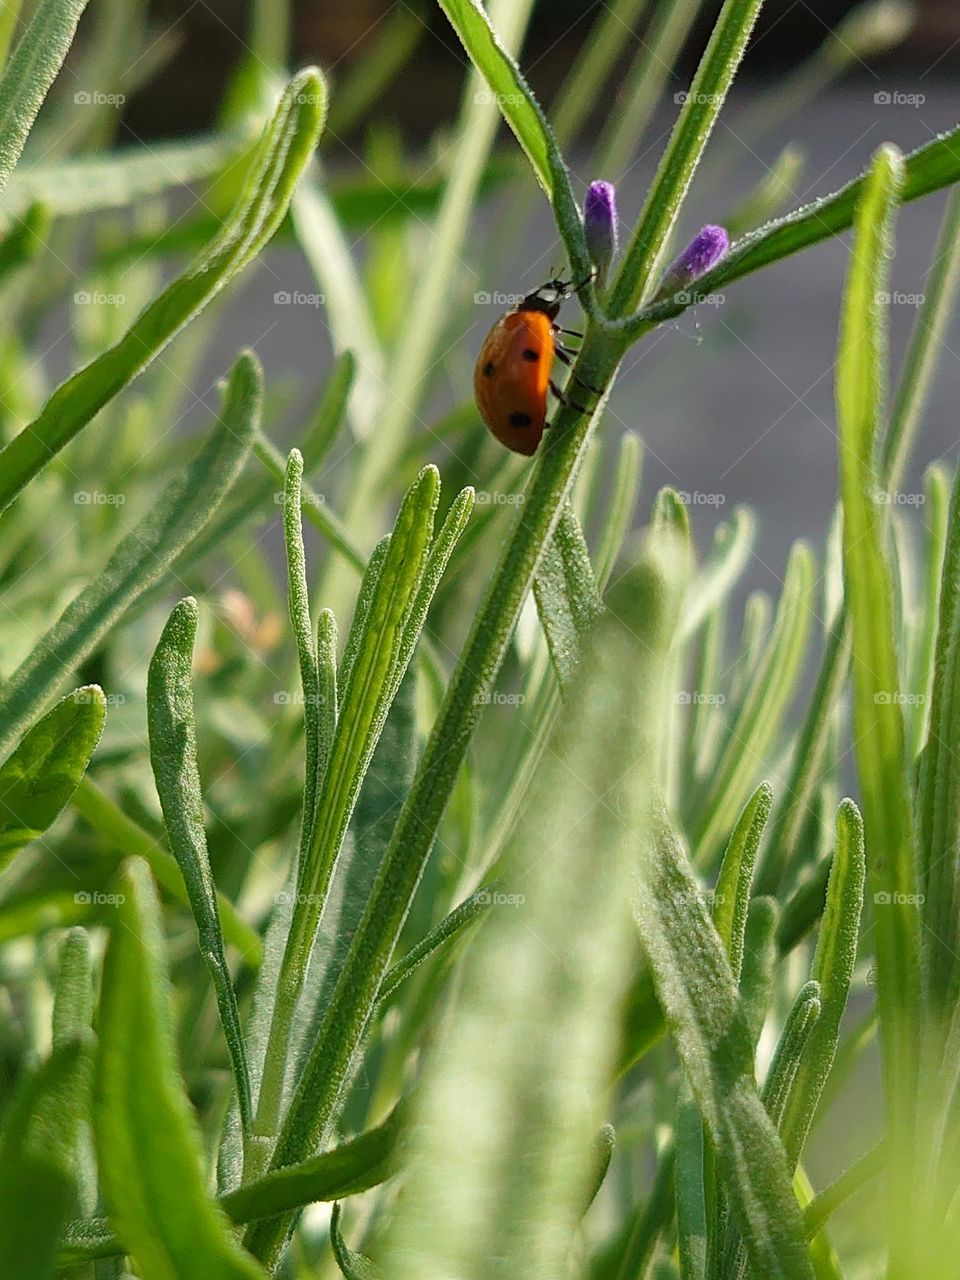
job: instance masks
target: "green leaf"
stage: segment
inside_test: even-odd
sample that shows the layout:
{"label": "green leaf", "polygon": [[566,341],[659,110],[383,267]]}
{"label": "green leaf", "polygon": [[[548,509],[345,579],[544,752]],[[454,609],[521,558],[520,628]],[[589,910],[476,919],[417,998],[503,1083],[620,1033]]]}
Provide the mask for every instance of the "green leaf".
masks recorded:
{"label": "green leaf", "polygon": [[322,123],[325,97],[321,77],[309,68],[291,79],[254,155],[243,190],[222,231],[200,256],[146,307],[120,341],[64,382],[52,395],[36,418],[0,452],[0,510],[4,509],[70,440],[82,430],[97,412],[141,372],[187,322],[197,314],[240,270],[251,262],[275,232],[285,214],[298,179],[313,153]]}
{"label": "green leaf", "polygon": [[916,801],[917,807],[920,886],[925,897],[922,910],[927,926],[923,933],[928,1001],[939,1017],[946,1018],[955,1006],[958,972],[956,952],[958,891],[957,882],[957,854],[960,825],[957,802],[960,797],[960,771],[956,757],[955,738],[960,720],[960,471],[952,490],[941,582],[928,736],[921,758]]}
{"label": "green leaf", "polygon": [[857,209],[854,239],[843,305],[835,386],[839,427],[839,476],[843,510],[843,559],[845,591],[852,625],[853,727],[867,841],[875,853],[870,862],[870,888],[874,896],[873,935],[877,964],[880,1033],[893,1177],[890,1188],[901,1211],[909,1200],[914,1126],[912,1108],[915,1095],[920,956],[915,892],[914,839],[902,712],[892,569],[885,552],[883,509],[875,500],[878,487],[876,466],[885,370],[885,322],[881,297],[887,285],[893,216],[904,179],[902,159],[893,147],[884,146],[876,154]]}
{"label": "green leaf", "polygon": [[70,1207],[76,1180],[76,1148],[81,1119],[87,1112],[93,1037],[89,1031],[65,1039],[42,1065],[21,1080],[7,1112],[0,1138],[0,1255],[8,1275],[41,1280],[52,1275],[57,1234]]}
{"label": "green leaf", "polygon": [[242,355],[231,372],[218,425],[188,469],[171,481],[143,520],[123,537],[105,566],[77,596],[0,691],[0,750],[5,749],[22,732],[60,682],[92,652],[98,643],[151,584],[157,581],[210,517],[241,470],[247,456],[260,409],[262,389],[259,365],[252,353]]}
{"label": "green leaf", "polygon": [[210,177],[238,158],[245,145],[240,139],[230,136],[161,144],[41,164],[21,166],[13,175],[4,194],[0,225],[6,227],[15,218],[24,216],[35,202],[41,202],[53,216],[74,216],[127,206],[145,198]]}
{"label": "green leaf", "polygon": [[183,875],[197,931],[200,950],[212,978],[220,1019],[229,1052],[244,1130],[249,1129],[251,1120],[250,1087],[240,1015],[225,953],[216,892],[208,854],[204,824],[202,791],[198,765],[191,671],[199,613],[196,601],[190,597],[181,601],[170,615],[149,665],[147,688],[147,711],[151,764],[170,846]]}
{"label": "green leaf", "polygon": [[258,1107],[257,1131],[268,1135],[276,1132],[292,1023],[333,871],[369,763],[416,641],[407,628],[424,624],[427,602],[421,596],[439,492],[439,477],[435,467],[426,467],[403,500],[392,534],[365,578],[341,668],[338,718],[316,804],[317,819],[298,867],[297,896],[280,977]]}
{"label": "green leaf", "polygon": [[619,317],[634,309],[655,283],[654,279],[685,197],[735,75],[763,0],[725,0],[663,155],[611,291],[609,313]]}
{"label": "green leaf", "polygon": [[0,78],[0,191],[6,186],[21,154],[34,121],[72,43],[77,24],[86,4],[86,0],[41,0],[27,28],[21,37]]}
{"label": "green leaf", "polygon": [[301,516],[303,459],[298,450],[292,450],[288,458],[283,490],[283,522],[288,581],[288,610],[296,644],[302,689],[305,751],[304,756],[304,779],[299,856],[301,860],[306,856],[315,820],[317,789],[320,783],[320,726],[321,720],[318,654],[311,616]]}
{"label": "green leaf", "polygon": [[52,1040],[54,1048],[58,1048],[91,1028],[93,1017],[94,981],[89,936],[84,928],[74,928],[69,932],[61,945],[52,1019]]}
{"label": "green leaf", "polygon": [[569,503],[563,509],[551,543],[544,553],[534,583],[534,591],[538,612],[546,637],[551,658],[561,689],[568,687],[579,659],[582,637],[589,629],[602,609],[584,536],[576,515]]}
{"label": "green leaf", "polygon": [[332,1249],[338,1266],[345,1280],[384,1280],[384,1273],[369,1258],[358,1252],[350,1250],[346,1245],[340,1232],[339,1225],[341,1206],[336,1204],[331,1215],[330,1234]]}
{"label": "green leaf", "polygon": [[743,957],[744,937],[750,900],[754,865],[759,845],[772,803],[772,789],[766,781],[760,785],[745,807],[732,834],[722,861],[713,899],[713,921],[728,956],[734,980],[739,981]]}
{"label": "green leaf", "polygon": [[702,1120],[688,1085],[684,1081],[678,1100],[675,1133],[676,1150],[675,1185],[678,1247],[682,1280],[705,1280],[707,1272],[707,1253],[708,1233],[704,1185],[704,1137]]}
{"label": "green leaf", "polygon": [[683,1067],[717,1155],[718,1166],[737,1226],[746,1241],[751,1265],[758,1275],[812,1278],[812,1272],[803,1238],[801,1221],[780,1141],[756,1091],[753,1070],[753,1043],[721,941],[713,926],[695,880],[663,816],[656,836],[648,841],[640,865],[640,882],[635,902],[639,932]]}
{"label": "green leaf", "polygon": [[849,621],[844,608],[834,621],[827,639],[816,683],[794,748],[790,771],[772,822],[769,838],[757,874],[757,893],[775,893],[785,872],[792,869],[813,798],[822,778],[830,733],[847,680],[850,656],[850,634]]}
{"label": "green leaf", "polygon": [[487,82],[505,119],[529,159],[537,180],[549,199],[577,281],[592,278],[592,269],[585,241],[581,217],[572,191],[569,172],[542,110],[512,57],[500,42],[480,4],[473,0],[439,0],[441,5],[474,65]]}
{"label": "green leaf", "polygon": [[35,261],[46,248],[51,225],[51,215],[48,207],[40,203],[33,203],[25,210],[22,217],[15,221],[0,242],[0,280],[4,280],[25,266]]}
{"label": "green leaf", "polygon": [[739,708],[726,745],[716,765],[695,821],[691,825],[690,837],[698,865],[710,866],[716,857],[719,842],[735,821],[760,762],[774,743],[799,676],[811,620],[814,579],[814,559],[805,544],[795,543],[787,568],[773,630],[760,663]]}
{"label": "green leaf", "polygon": [[[114,852],[121,857],[136,856],[147,862],[158,885],[184,906],[190,907],[190,898],[180,868],[171,854],[159,844],[155,836],[129,818],[110,796],[99,788],[90,777],[85,777],[73,795],[73,806],[99,835],[107,852]],[[218,907],[225,937],[237,949],[244,963],[254,970],[261,964],[262,946],[258,933],[240,917],[233,905],[224,895],[218,893]]]}
{"label": "green leaf", "polygon": [[378,993],[378,1005],[386,1002],[396,989],[423,963],[436,952],[444,948],[493,904],[495,891],[491,888],[483,888],[478,890],[447,915],[398,961],[385,974]]}
{"label": "green leaf", "polygon": [[823,1088],[832,1066],[839,1040],[839,1031],[856,963],[864,882],[866,873],[862,820],[852,800],[844,800],[838,809],[836,824],[836,845],[827,893],[827,900],[812,968],[812,979],[819,985],[820,1015],[810,1034],[785,1111],[781,1127],[791,1169],[795,1167],[803,1149]]}
{"label": "green leaf", "polygon": [[101,735],[106,715],[106,701],[102,691],[96,684],[80,688],[66,696],[31,729],[0,768],[0,871],[28,843],[44,833],[52,824],[74,793],[84,774]]}
{"label": "green leaf", "polygon": [[99,1019],[100,1041],[94,1084],[94,1123],[102,1188],[113,1228],[147,1280],[209,1280],[210,1276],[263,1280],[263,1272],[232,1238],[227,1218],[207,1194],[200,1137],[176,1064],[159,907],[147,866],[136,858],[126,863],[119,884],[123,895],[104,961]]}
{"label": "green leaf", "polygon": [[356,360],[352,352],[348,350],[339,355],[329,376],[324,393],[312,418],[305,428],[301,445],[305,473],[309,474],[319,467],[334,442],[344,420],[348,403],[356,374]]}
{"label": "green leaf", "polygon": [[[279,1170],[247,1183],[219,1199],[219,1205],[234,1223],[244,1223],[319,1201],[333,1201],[360,1193],[385,1181],[395,1173],[397,1144],[402,1132],[400,1110],[396,1108],[382,1124],[322,1154],[300,1164]],[[125,1252],[105,1217],[71,1221],[65,1228],[57,1249],[57,1266],[65,1267]]]}
{"label": "green leaf", "polygon": [[810,981],[801,988],[787,1017],[770,1066],[761,1096],[774,1123],[780,1127],[788,1105],[795,1094],[795,1086],[809,1039],[821,1014],[821,989],[818,982]]}
{"label": "green leaf", "polygon": [[717,527],[709,559],[690,584],[681,618],[678,640],[683,641],[693,636],[723,600],[740,577],[751,555],[756,536],[756,517],[749,507],[737,507],[730,522]]}
{"label": "green leaf", "polygon": [[924,282],[924,299],[915,322],[883,444],[880,471],[887,489],[893,492],[898,487],[925,408],[940,352],[954,309],[960,277],[960,192],[954,191],[949,198],[933,255],[930,270]]}
{"label": "green leaf", "polygon": [[594,559],[597,588],[602,592],[608,584],[625,539],[631,527],[641,480],[643,457],[643,445],[639,436],[627,430],[621,437],[614,473],[613,490],[603,495],[603,509],[605,516]]}
{"label": "green leaf", "polygon": [[[838,236],[853,226],[858,205],[872,179],[869,171],[833,193],[802,206],[784,217],[757,229],[738,241],[715,268],[698,279],[698,293],[703,296],[794,253],[825,240]],[[959,125],[909,154],[903,161],[903,181],[899,193],[900,203],[906,203],[960,181],[960,129]],[[677,315],[689,306],[689,300],[675,298],[646,308],[627,324],[627,331],[644,328]]]}

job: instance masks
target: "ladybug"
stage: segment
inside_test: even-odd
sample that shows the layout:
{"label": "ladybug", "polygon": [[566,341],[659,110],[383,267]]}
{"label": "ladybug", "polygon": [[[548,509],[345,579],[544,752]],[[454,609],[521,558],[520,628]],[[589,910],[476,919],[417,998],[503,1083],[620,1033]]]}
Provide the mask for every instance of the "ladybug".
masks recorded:
{"label": "ladybug", "polygon": [[[560,334],[582,337],[577,331],[562,329],[555,322],[563,301],[582,287],[554,278],[524,297],[517,307],[500,318],[492,327],[483,343],[475,366],[474,381],[475,399],[482,418],[496,439],[513,451],[528,456],[535,454],[546,426],[547,393],[550,389],[563,404],[568,402],[550,377],[554,355],[569,367],[574,353],[557,340]],[[587,410],[575,404],[582,413]]]}

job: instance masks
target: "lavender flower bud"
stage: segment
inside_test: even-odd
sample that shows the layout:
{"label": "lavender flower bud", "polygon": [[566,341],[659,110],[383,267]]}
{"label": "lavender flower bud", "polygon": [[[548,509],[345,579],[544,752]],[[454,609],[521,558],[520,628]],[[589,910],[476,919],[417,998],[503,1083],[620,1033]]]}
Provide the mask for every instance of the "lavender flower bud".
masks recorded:
{"label": "lavender flower bud", "polygon": [[617,214],[614,184],[597,179],[589,184],[585,200],[584,219],[586,239],[590,257],[596,268],[601,283],[617,251]]}
{"label": "lavender flower bud", "polygon": [[729,238],[725,229],[717,225],[705,225],[672,264],[665,271],[656,294],[656,299],[661,300],[672,296],[683,290],[715,266],[725,255],[729,246]]}

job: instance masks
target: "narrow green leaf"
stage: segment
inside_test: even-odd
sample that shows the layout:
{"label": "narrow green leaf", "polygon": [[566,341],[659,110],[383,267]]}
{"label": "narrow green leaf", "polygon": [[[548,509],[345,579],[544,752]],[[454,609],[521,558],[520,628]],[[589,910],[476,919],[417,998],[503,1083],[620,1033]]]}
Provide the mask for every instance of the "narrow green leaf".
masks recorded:
{"label": "narrow green leaf", "polygon": [[960,897],[957,862],[960,837],[960,769],[956,758],[955,739],[960,718],[960,471],[952,490],[941,581],[928,735],[921,758],[917,794],[919,877],[924,898],[922,914],[927,926],[922,935],[926,964],[927,998],[938,1017],[945,1019],[954,1005],[959,971],[955,952],[958,929],[956,914]]}
{"label": "narrow green leaf", "polygon": [[683,641],[693,636],[739,579],[751,555],[756,536],[756,517],[751,509],[740,506],[734,511],[731,522],[719,526],[715,534],[709,560],[691,581],[681,618],[678,640]]}
{"label": "narrow green leaf", "polygon": [[769,783],[763,782],[745,807],[732,834],[722,861],[713,898],[713,922],[726,950],[735,982],[739,981],[743,957],[744,937],[750,900],[754,865],[762,834],[771,809],[773,793]]}
{"label": "narrow green leaf", "polygon": [[757,874],[757,893],[775,893],[784,873],[793,867],[804,824],[823,771],[831,727],[846,684],[850,658],[850,629],[845,608],[836,618],[828,635],[815,686],[794,748],[790,771],[772,822],[769,836]]}
{"label": "narrow green leaf", "polygon": [[[244,1223],[319,1201],[332,1201],[358,1194],[387,1180],[395,1173],[397,1144],[402,1132],[400,1111],[396,1108],[382,1124],[324,1153],[298,1165],[285,1168],[251,1181],[220,1197],[219,1205],[234,1223]],[[57,1246],[57,1266],[64,1267],[80,1264],[95,1258],[112,1256],[125,1251],[105,1218],[88,1218],[68,1223]]]}
{"label": "narrow green leaf", "polygon": [[[806,204],[783,217],[753,231],[734,244],[721,262],[697,281],[700,296],[715,292],[730,283],[805,248],[842,234],[853,226],[858,204],[871,180],[869,172],[844,185],[837,192]],[[907,155],[903,161],[904,178],[898,197],[901,203],[909,202],[960,181],[960,125]],[[675,316],[687,308],[689,298],[675,298],[645,309],[625,326],[627,331],[638,330]]]}
{"label": "narrow green leaf", "polygon": [[218,425],[188,469],[171,481],[141,523],[125,535],[100,573],[81,591],[0,691],[0,750],[7,748],[26,727],[61,681],[84,660],[136,599],[165,572],[175,558],[205,524],[241,470],[247,456],[261,405],[261,373],[255,357],[250,352],[241,356],[231,372]]}
{"label": "narrow green leaf", "polygon": [[200,949],[213,983],[221,1023],[229,1051],[244,1130],[249,1129],[251,1120],[250,1088],[243,1034],[237,1002],[225,953],[216,892],[207,848],[197,750],[191,671],[199,614],[197,602],[191,596],[181,601],[170,614],[150,663],[147,686],[147,710],[151,764],[169,843],[184,878],[198,935]]}
{"label": "narrow green leaf", "polygon": [[446,948],[463,930],[482,915],[493,903],[496,890],[492,888],[482,888],[468,898],[451,912],[387,971],[381,984],[378,996],[378,1004],[386,1002],[393,993],[418,967],[439,950]]}
{"label": "narrow green leaf", "polygon": [[281,972],[257,1114],[257,1131],[269,1135],[276,1132],[294,1014],[333,871],[361,786],[390,707],[415,645],[406,628],[418,605],[418,592],[424,579],[439,491],[439,478],[435,467],[427,467],[405,496],[392,534],[383,546],[380,558],[368,568],[344,657],[336,729],[316,803],[317,820],[298,870],[296,901]]}
{"label": "narrow green leaf", "polygon": [[612,287],[609,308],[611,316],[622,316],[634,309],[655,283],[654,278],[686,194],[735,75],[763,0],[725,0],[651,185],[646,203],[636,224],[621,267]]}
{"label": "narrow green leaf", "polygon": [[120,391],[141,372],[187,322],[203,308],[268,242],[284,217],[299,176],[312,155],[322,123],[325,97],[321,77],[309,68],[291,79],[254,155],[244,188],[221,232],[201,256],[147,306],[119,342],[67,380],[55,391],[34,421],[26,426],[0,453],[0,510],[4,509],[70,440]]}
{"label": "narrow green leaf", "polygon": [[[902,1212],[910,1198],[916,1087],[920,952],[914,857],[914,835],[902,712],[892,570],[885,553],[882,508],[876,504],[878,436],[885,375],[885,314],[881,298],[887,285],[894,211],[904,183],[902,158],[894,148],[885,145],[876,154],[858,204],[853,246],[843,305],[836,377],[840,485],[843,507],[843,557],[845,590],[852,624],[853,724],[866,834],[871,849],[870,886],[874,898],[873,935],[877,964],[880,1033],[891,1157],[893,1204]],[[909,1247],[903,1235],[893,1248]]]}
{"label": "narrow green leaf", "polygon": [[820,1192],[805,1207],[803,1212],[804,1226],[808,1238],[812,1238],[825,1224],[835,1212],[870,1181],[882,1172],[885,1154],[883,1144],[878,1143],[856,1161],[837,1178]]}
{"label": "narrow green leaf", "polygon": [[781,1128],[791,1170],[795,1167],[803,1149],[823,1088],[832,1066],[839,1040],[839,1029],[856,963],[864,882],[866,872],[862,820],[852,800],[844,800],[837,812],[836,845],[828,888],[826,905],[812,968],[812,978],[820,987],[820,1015],[810,1034],[783,1117]]}
{"label": "narrow green leaf", "polygon": [[34,121],[71,45],[77,24],[86,4],[86,0],[41,0],[4,69],[0,84],[0,191],[6,186],[21,154]]}
{"label": "narrow green leaf", "polygon": [[42,202],[54,217],[79,215],[131,205],[144,198],[211,177],[238,157],[246,144],[245,140],[229,136],[190,141],[158,144],[34,165],[24,164],[13,175],[5,191],[0,226],[6,227],[15,218],[24,216],[35,202]]}
{"label": "narrow green leaf", "polygon": [[70,1206],[76,1180],[76,1148],[81,1119],[87,1113],[93,1038],[90,1031],[67,1038],[40,1067],[22,1079],[10,1105],[0,1137],[0,1252],[7,1275],[41,1280],[53,1275],[55,1240]]}
{"label": "narrow green leaf", "polygon": [[31,729],[0,768],[0,869],[6,866],[21,848],[47,830],[73,795],[84,774],[101,735],[106,715],[106,700],[99,686],[89,685],[76,690],[64,698]]}
{"label": "narrow green leaf", "polygon": [[474,65],[487,82],[504,117],[528,158],[538,181],[551,203],[560,233],[570,258],[572,271],[578,281],[592,277],[592,269],[585,241],[581,218],[572,190],[568,170],[542,110],[512,57],[500,42],[478,0],[439,0],[441,5]]}
{"label": "narrow green leaf", "polygon": [[765,1081],[761,1096],[774,1123],[780,1126],[792,1096],[809,1039],[821,1014],[821,990],[818,981],[809,981],[798,993],[785,1023]]}
{"label": "narrow green leaf", "polygon": [[[74,794],[72,804],[101,838],[105,850],[122,857],[137,856],[147,862],[158,885],[175,900],[189,907],[190,899],[181,871],[175,859],[152,834],[129,818],[110,796],[99,788],[89,777],[85,777]],[[218,893],[218,907],[225,938],[237,949],[244,964],[253,969],[259,968],[262,956],[262,944],[258,933],[240,917],[232,903],[223,895]]]}
{"label": "narrow green leaf", "polygon": [[900,483],[909,454],[925,408],[944,337],[953,313],[960,279],[960,192],[954,191],[949,197],[928,274],[924,283],[924,299],[915,322],[882,448],[880,473],[888,490],[895,491]]}
{"label": "narrow green leaf", "polygon": [[568,502],[563,510],[552,540],[541,561],[534,583],[534,592],[539,616],[546,636],[551,658],[561,689],[568,686],[578,663],[582,638],[602,609],[586,544],[579,520]]}
{"label": "narrow green leaf", "polygon": [[631,527],[641,480],[643,457],[643,445],[639,436],[627,430],[621,437],[618,456],[616,462],[612,492],[603,496],[603,508],[605,516],[594,559],[597,588],[602,592],[609,582],[624,541]]}
{"label": "narrow green leaf", "polygon": [[384,1280],[384,1274],[369,1258],[358,1252],[350,1250],[346,1245],[340,1232],[339,1223],[341,1212],[341,1205],[335,1204],[331,1215],[330,1228],[331,1245],[338,1266],[345,1280]]}
{"label": "narrow green leaf", "polygon": [[4,280],[25,266],[35,261],[46,248],[51,225],[51,215],[48,207],[40,203],[33,203],[25,211],[21,218],[14,222],[0,242],[0,280]]}
{"label": "narrow green leaf", "polygon": [[640,933],[682,1064],[717,1155],[718,1166],[737,1226],[746,1241],[752,1267],[758,1275],[812,1278],[799,1214],[779,1139],[756,1091],[753,1072],[753,1043],[722,944],[712,924],[694,878],[663,817],[657,834],[648,844],[641,860],[639,889],[634,903]]}
{"label": "narrow green leaf", "polygon": [[703,1122],[688,1085],[684,1081],[678,1100],[675,1136],[676,1148],[675,1187],[677,1223],[677,1240],[682,1280],[705,1280],[707,1272],[707,1216],[704,1187],[704,1143]]}
{"label": "narrow green leaf", "polygon": [[84,928],[74,928],[69,932],[61,945],[52,1019],[52,1042],[56,1049],[91,1028],[93,1017],[93,975],[89,936]]}
{"label": "narrow green leaf", "polygon": [[698,818],[691,826],[690,837],[698,865],[710,866],[717,854],[719,842],[734,823],[758,769],[758,765],[775,740],[798,679],[811,619],[815,564],[807,545],[798,542],[791,553],[772,633],[730,731],[730,735],[699,808]]}
{"label": "narrow green leaf", "polygon": [[301,445],[305,473],[310,474],[322,463],[334,442],[344,420],[347,406],[356,374],[356,360],[352,351],[346,350],[338,356],[328,379],[324,393],[312,418],[305,428]]}
{"label": "narrow green leaf", "polygon": [[158,903],[146,864],[134,858],[127,863],[119,883],[123,895],[104,961],[99,1021],[100,1041],[94,1083],[94,1123],[102,1187],[113,1228],[143,1274],[154,1280],[209,1280],[210,1276],[263,1280],[264,1273],[233,1239],[226,1216],[209,1197],[205,1185],[200,1137],[176,1064]]}
{"label": "narrow green leaf", "polygon": [[315,820],[317,790],[320,779],[320,680],[317,648],[311,616],[301,515],[303,459],[298,450],[292,450],[288,458],[283,493],[283,521],[288,583],[288,609],[296,645],[302,687],[305,752],[300,844],[299,858],[305,858]]}

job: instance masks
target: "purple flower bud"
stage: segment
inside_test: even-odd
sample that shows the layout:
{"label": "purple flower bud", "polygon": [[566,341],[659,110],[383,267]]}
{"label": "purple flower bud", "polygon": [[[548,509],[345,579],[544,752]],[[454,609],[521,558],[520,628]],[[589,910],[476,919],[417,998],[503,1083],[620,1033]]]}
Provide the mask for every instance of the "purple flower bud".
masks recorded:
{"label": "purple flower bud", "polygon": [[597,269],[598,277],[602,281],[617,251],[618,237],[616,201],[614,184],[597,179],[589,184],[585,201],[584,220],[587,245],[591,259]]}
{"label": "purple flower bud", "polygon": [[729,247],[729,238],[725,229],[717,225],[705,225],[665,272],[657,291],[657,299],[667,298],[684,289],[715,266],[725,255]]}

